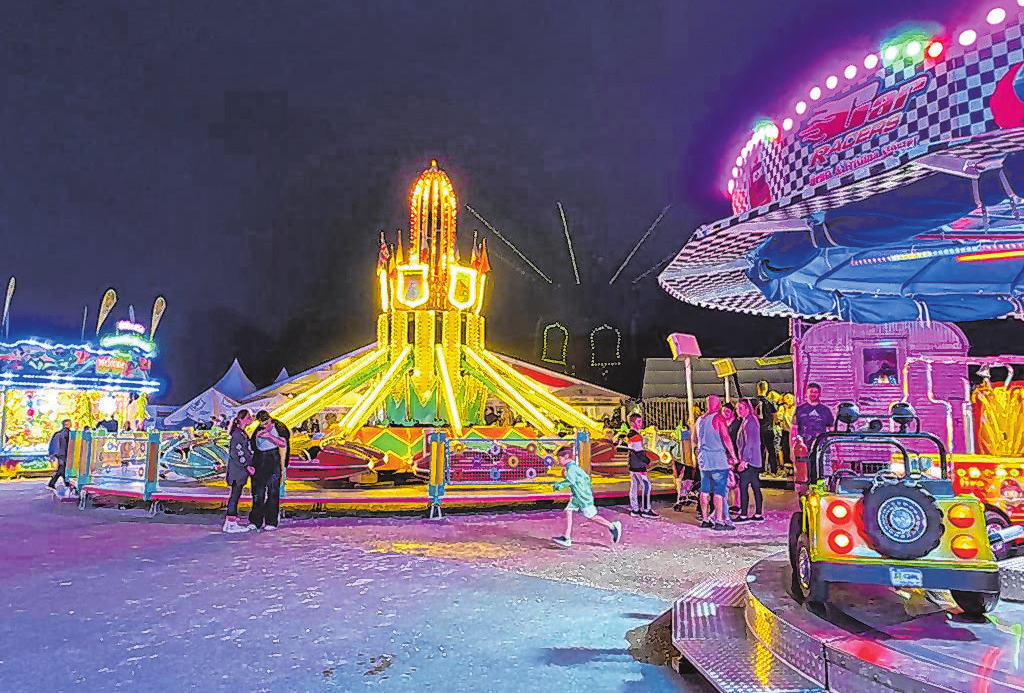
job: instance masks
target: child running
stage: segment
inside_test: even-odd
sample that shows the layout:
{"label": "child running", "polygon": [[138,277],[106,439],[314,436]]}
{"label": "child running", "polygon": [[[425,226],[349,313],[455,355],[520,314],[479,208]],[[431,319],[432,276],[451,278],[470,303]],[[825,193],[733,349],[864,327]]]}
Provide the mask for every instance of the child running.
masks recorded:
{"label": "child running", "polygon": [[557,451],[557,462],[564,470],[566,479],[553,483],[554,490],[570,489],[571,497],[565,509],[566,519],[566,529],[564,535],[552,538],[555,543],[567,548],[572,546],[571,536],[574,512],[581,512],[585,518],[602,525],[610,531],[613,544],[620,542],[622,534],[621,522],[611,522],[598,515],[593,496],[590,477],[573,457],[573,446],[564,446]]}

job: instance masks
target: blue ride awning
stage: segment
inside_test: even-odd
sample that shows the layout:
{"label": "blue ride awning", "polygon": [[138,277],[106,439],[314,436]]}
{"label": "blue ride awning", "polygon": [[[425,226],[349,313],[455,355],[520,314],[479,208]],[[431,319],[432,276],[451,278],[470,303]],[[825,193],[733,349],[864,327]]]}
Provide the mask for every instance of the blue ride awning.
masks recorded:
{"label": "blue ride awning", "polygon": [[806,230],[774,233],[750,253],[746,275],[770,301],[783,303],[802,315],[831,314],[852,322],[877,323],[924,319],[963,321],[1001,317],[1017,309],[1016,299],[1024,297],[1024,257],[968,262],[958,261],[957,255],[1024,246],[1024,229],[1014,189],[1024,189],[1024,154],[1008,155],[1001,166],[972,177],[938,172],[916,182],[810,217]]}

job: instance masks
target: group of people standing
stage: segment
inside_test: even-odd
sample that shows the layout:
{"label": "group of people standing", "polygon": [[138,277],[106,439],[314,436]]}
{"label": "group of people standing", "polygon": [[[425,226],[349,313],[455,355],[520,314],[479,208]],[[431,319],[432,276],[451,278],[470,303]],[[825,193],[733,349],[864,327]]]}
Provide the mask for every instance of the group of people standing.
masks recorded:
{"label": "group of people standing", "polygon": [[[763,381],[757,384],[757,398],[739,400],[735,405],[722,403],[718,396],[710,395],[707,401],[707,412],[696,420],[692,433],[692,442],[700,477],[700,518],[702,527],[718,530],[735,530],[734,522],[763,521],[763,497],[760,485],[761,472],[777,473],[780,453],[785,467],[794,467],[797,491],[806,481],[806,455],[815,438],[833,425],[834,419],[831,410],[821,402],[821,387],[810,382],[805,389],[805,402],[797,407],[792,394],[780,395],[777,402],[768,397],[768,384]],[[738,495],[738,505],[730,505],[729,500]]]}
{"label": "group of people standing", "polygon": [[[227,469],[227,481],[230,491],[227,514],[222,531],[228,533],[238,533],[259,530],[271,531],[277,529],[280,516],[280,498],[290,452],[290,431],[286,425],[272,418],[268,412],[260,411],[254,416],[244,408],[237,413],[230,426],[229,459]],[[246,483],[251,480],[252,506],[246,522],[239,522],[237,508]],[[257,425],[251,435],[245,431],[255,420]]]}
{"label": "group of people standing", "polygon": [[[763,498],[760,486],[760,476],[763,466],[761,427],[751,402],[743,399],[736,406],[736,419],[729,422],[722,414],[722,403],[718,396],[711,394],[708,398],[707,413],[698,418],[693,428],[693,441],[697,454],[697,464],[700,471],[700,514],[702,527],[717,530],[734,530],[735,526],[731,518],[727,501],[731,485],[738,490],[740,505],[733,509],[738,512],[735,521],[763,521]],[[754,512],[748,515],[750,496],[754,499]]]}

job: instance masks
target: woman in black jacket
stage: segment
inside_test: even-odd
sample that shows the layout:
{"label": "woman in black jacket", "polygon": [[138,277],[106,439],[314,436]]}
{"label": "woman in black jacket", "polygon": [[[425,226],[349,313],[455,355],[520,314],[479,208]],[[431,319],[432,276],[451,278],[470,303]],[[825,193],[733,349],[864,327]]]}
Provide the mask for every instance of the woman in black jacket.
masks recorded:
{"label": "woman in black jacket", "polygon": [[237,509],[239,500],[248,478],[256,472],[253,463],[253,450],[245,430],[254,418],[248,410],[243,409],[239,411],[231,425],[230,431],[229,454],[227,469],[227,482],[230,492],[226,518],[222,530],[226,533],[236,533],[249,531],[245,524],[238,524]]}

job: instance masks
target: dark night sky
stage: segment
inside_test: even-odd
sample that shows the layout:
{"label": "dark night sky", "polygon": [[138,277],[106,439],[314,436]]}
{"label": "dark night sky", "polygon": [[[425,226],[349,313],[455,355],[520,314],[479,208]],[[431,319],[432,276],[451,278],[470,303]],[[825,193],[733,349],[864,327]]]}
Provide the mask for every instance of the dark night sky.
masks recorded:
{"label": "dark night sky", "polygon": [[[19,280],[11,316],[11,338],[33,335],[77,338],[85,304],[94,330],[96,305],[108,285],[119,292],[118,318],[131,302],[145,323],[156,295],[165,294],[169,307],[157,334],[162,350],[157,373],[169,381],[161,400],[182,403],[219,377],[235,355],[258,386],[270,382],[283,365],[293,372],[373,340],[375,303],[372,280],[378,229],[405,229],[408,186],[434,156],[451,175],[461,202],[473,206],[555,281],[548,286],[489,233],[493,271],[488,312],[490,346],[536,362],[539,325],[560,319],[578,339],[577,358],[586,358],[588,330],[607,321],[625,333],[625,366],[612,372],[608,383],[632,394],[639,390],[643,356],[667,356],[664,336],[671,331],[693,332],[708,354],[762,354],[786,338],[786,322],[693,309],[672,299],[657,286],[654,273],[634,286],[633,278],[677,249],[696,226],[729,214],[720,172],[757,116],[774,116],[809,79],[821,78],[820,60],[837,55],[856,59],[904,20],[945,21],[964,12],[961,1],[899,0],[773,2],[637,1],[511,2],[218,2],[137,0],[131,3],[80,2],[8,3],[0,22],[3,138],[0,159],[0,216],[6,269]],[[977,352],[997,350],[1020,334],[1015,324],[972,330]],[[670,211],[612,287],[607,280],[664,206]],[[557,206],[565,208],[584,284],[575,287]],[[458,227],[464,248],[481,224],[463,209]]]}

